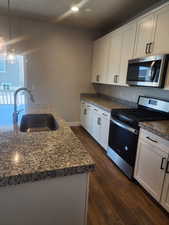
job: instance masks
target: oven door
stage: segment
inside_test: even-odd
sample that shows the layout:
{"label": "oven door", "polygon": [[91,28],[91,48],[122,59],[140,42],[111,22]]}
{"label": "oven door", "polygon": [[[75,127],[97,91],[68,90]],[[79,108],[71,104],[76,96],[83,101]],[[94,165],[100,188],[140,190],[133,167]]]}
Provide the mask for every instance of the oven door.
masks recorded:
{"label": "oven door", "polygon": [[110,123],[109,142],[109,148],[117,154],[128,164],[132,167],[134,167],[136,154],[138,138],[138,135],[139,131],[125,124],[125,123],[118,120],[112,118]]}
{"label": "oven door", "polygon": [[162,87],[164,83],[165,74],[166,72],[166,56],[156,56],[154,57],[149,57],[141,59],[129,60],[127,76],[127,82],[129,85],[142,86]]}

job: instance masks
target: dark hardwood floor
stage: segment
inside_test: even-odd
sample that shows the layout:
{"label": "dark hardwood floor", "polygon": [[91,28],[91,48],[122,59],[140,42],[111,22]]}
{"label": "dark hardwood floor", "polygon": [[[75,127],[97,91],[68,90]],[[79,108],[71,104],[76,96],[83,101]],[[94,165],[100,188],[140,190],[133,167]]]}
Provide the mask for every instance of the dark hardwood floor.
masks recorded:
{"label": "dark hardwood floor", "polygon": [[89,207],[88,212],[88,225],[169,225],[169,214],[167,213],[151,199],[151,198],[139,185],[128,180],[121,172],[107,157],[104,150],[93,140],[83,128],[79,127],[73,127],[72,129],[79,138],[88,151],[96,162],[96,170],[91,174],[90,181]]}

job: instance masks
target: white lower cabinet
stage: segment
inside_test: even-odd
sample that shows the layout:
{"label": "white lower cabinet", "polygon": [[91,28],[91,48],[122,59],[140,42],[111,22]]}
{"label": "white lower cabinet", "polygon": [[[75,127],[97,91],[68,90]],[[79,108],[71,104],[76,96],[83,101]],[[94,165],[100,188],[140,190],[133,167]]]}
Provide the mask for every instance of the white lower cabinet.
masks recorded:
{"label": "white lower cabinet", "polygon": [[99,140],[100,140],[99,142],[102,147],[106,150],[107,150],[108,146],[109,131],[110,121],[110,115],[106,114],[107,113],[102,113],[101,118],[100,124],[101,122],[100,129],[100,136]]}
{"label": "white lower cabinet", "polygon": [[168,166],[167,166],[168,168],[166,170],[166,174],[164,182],[163,192],[162,193],[161,204],[169,213],[169,157],[168,159]]}
{"label": "white lower cabinet", "polygon": [[85,129],[86,125],[86,116],[87,112],[86,103],[85,101],[81,101],[81,113],[80,118],[81,124]]}
{"label": "white lower cabinet", "polygon": [[105,150],[107,150],[108,144],[109,131],[110,119],[110,113],[103,110],[91,104],[89,104],[84,101],[82,101],[81,104],[81,124],[91,135]]}
{"label": "white lower cabinet", "polygon": [[169,168],[167,168],[169,163],[169,152],[168,145],[169,147],[169,142],[152,133],[145,130],[141,129],[140,134],[137,152],[136,162],[134,176],[137,181],[161,204],[164,208],[169,211],[169,172]]}
{"label": "white lower cabinet", "polygon": [[93,133],[93,125],[91,121],[93,120],[93,112],[92,105],[90,104],[86,104],[86,111],[85,126],[86,130],[91,134]]}

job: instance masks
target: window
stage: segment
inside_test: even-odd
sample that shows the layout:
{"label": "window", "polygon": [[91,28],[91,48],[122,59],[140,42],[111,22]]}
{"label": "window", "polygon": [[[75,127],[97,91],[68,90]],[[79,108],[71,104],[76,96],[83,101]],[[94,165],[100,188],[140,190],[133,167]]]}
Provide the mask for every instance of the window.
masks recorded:
{"label": "window", "polygon": [[0,73],[6,72],[6,58],[4,54],[0,54]]}

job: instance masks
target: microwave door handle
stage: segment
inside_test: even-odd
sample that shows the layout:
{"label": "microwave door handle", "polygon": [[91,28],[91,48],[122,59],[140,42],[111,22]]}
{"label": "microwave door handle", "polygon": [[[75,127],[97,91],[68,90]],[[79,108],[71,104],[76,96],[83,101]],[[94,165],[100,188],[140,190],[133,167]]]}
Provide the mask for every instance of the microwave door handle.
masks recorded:
{"label": "microwave door handle", "polygon": [[156,61],[153,61],[151,67],[151,82],[153,82],[155,78],[157,69],[156,70],[156,66],[155,68]]}

